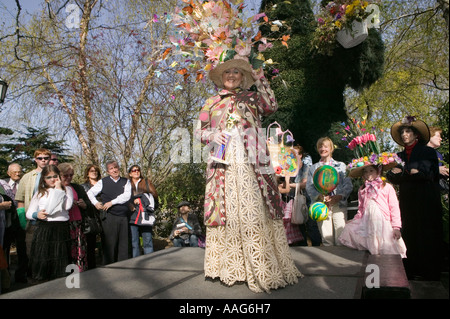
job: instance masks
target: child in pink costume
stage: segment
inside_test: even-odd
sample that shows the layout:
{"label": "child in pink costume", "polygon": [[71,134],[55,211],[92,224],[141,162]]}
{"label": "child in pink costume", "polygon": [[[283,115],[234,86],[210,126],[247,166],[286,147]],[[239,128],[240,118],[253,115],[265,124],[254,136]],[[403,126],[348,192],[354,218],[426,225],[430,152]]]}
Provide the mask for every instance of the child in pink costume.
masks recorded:
{"label": "child in pink costume", "polygon": [[406,247],[401,235],[401,221],[399,203],[394,189],[391,184],[384,182],[381,178],[382,165],[367,165],[351,171],[349,177],[363,177],[364,183],[358,191],[358,201],[359,199],[358,211],[354,218],[347,223],[339,239],[342,244],[349,247],[361,250],[367,250],[372,254],[400,254],[402,258],[406,258]]}

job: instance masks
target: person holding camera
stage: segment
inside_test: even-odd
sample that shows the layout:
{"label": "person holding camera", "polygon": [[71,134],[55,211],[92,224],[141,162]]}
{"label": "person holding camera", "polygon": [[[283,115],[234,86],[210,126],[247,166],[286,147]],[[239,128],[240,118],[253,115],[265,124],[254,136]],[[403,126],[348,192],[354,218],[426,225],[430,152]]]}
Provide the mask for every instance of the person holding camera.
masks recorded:
{"label": "person holding camera", "polygon": [[174,222],[170,236],[170,240],[172,240],[175,247],[198,247],[198,236],[201,235],[201,227],[197,217],[191,210],[190,203],[186,201],[183,201],[177,205],[179,212],[178,216]]}

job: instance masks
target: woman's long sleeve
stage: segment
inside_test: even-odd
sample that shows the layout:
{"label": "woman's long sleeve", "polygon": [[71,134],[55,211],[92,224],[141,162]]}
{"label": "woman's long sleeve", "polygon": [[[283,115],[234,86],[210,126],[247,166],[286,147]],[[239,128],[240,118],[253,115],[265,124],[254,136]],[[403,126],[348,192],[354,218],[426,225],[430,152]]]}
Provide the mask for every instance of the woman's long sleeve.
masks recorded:
{"label": "woman's long sleeve", "polygon": [[71,186],[65,186],[66,190],[54,189],[51,191],[49,191],[48,201],[46,207],[45,206],[46,213],[50,216],[54,215],[55,213],[60,212],[64,210],[68,211],[73,205],[73,192]]}
{"label": "woman's long sleeve", "polygon": [[33,215],[33,213],[38,212],[39,199],[38,198],[38,193],[36,193],[31,200],[27,211],[26,214],[26,218],[29,220],[34,220]]}
{"label": "woman's long sleeve", "polygon": [[275,95],[273,91],[270,87],[269,83],[265,77],[262,77],[257,81],[255,83],[259,96],[260,102],[259,104],[258,102],[259,114],[265,116],[270,114],[276,112],[278,108],[278,104],[276,100]]}

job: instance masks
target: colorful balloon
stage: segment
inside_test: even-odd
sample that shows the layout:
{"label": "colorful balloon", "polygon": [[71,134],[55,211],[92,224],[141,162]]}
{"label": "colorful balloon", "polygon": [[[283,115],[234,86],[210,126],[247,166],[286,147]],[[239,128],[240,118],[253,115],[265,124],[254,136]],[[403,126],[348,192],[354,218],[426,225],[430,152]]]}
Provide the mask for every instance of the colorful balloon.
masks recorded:
{"label": "colorful balloon", "polygon": [[309,209],[309,217],[314,220],[317,221],[322,221],[328,218],[328,207],[322,202],[316,202],[312,204]]}
{"label": "colorful balloon", "polygon": [[317,168],[313,175],[313,183],[315,187],[320,193],[324,195],[328,194],[334,190],[337,186],[339,182],[339,175],[336,169],[329,165],[324,165]]}

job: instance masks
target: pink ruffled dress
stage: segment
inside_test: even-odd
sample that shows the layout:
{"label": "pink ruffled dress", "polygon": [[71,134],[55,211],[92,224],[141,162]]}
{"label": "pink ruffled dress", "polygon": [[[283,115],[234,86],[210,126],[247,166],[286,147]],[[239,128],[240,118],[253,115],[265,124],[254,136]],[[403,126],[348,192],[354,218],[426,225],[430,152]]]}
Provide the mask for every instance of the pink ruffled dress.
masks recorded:
{"label": "pink ruffled dress", "polygon": [[406,246],[402,238],[395,240],[393,234],[394,228],[401,229],[401,222],[399,204],[394,188],[389,184],[383,185],[383,181],[379,178],[374,181],[366,181],[364,187],[359,190],[358,195],[359,203],[358,212],[351,221],[347,223],[338,240],[344,245],[359,250],[368,250],[372,255],[381,254],[399,254],[402,258],[406,258]]}

